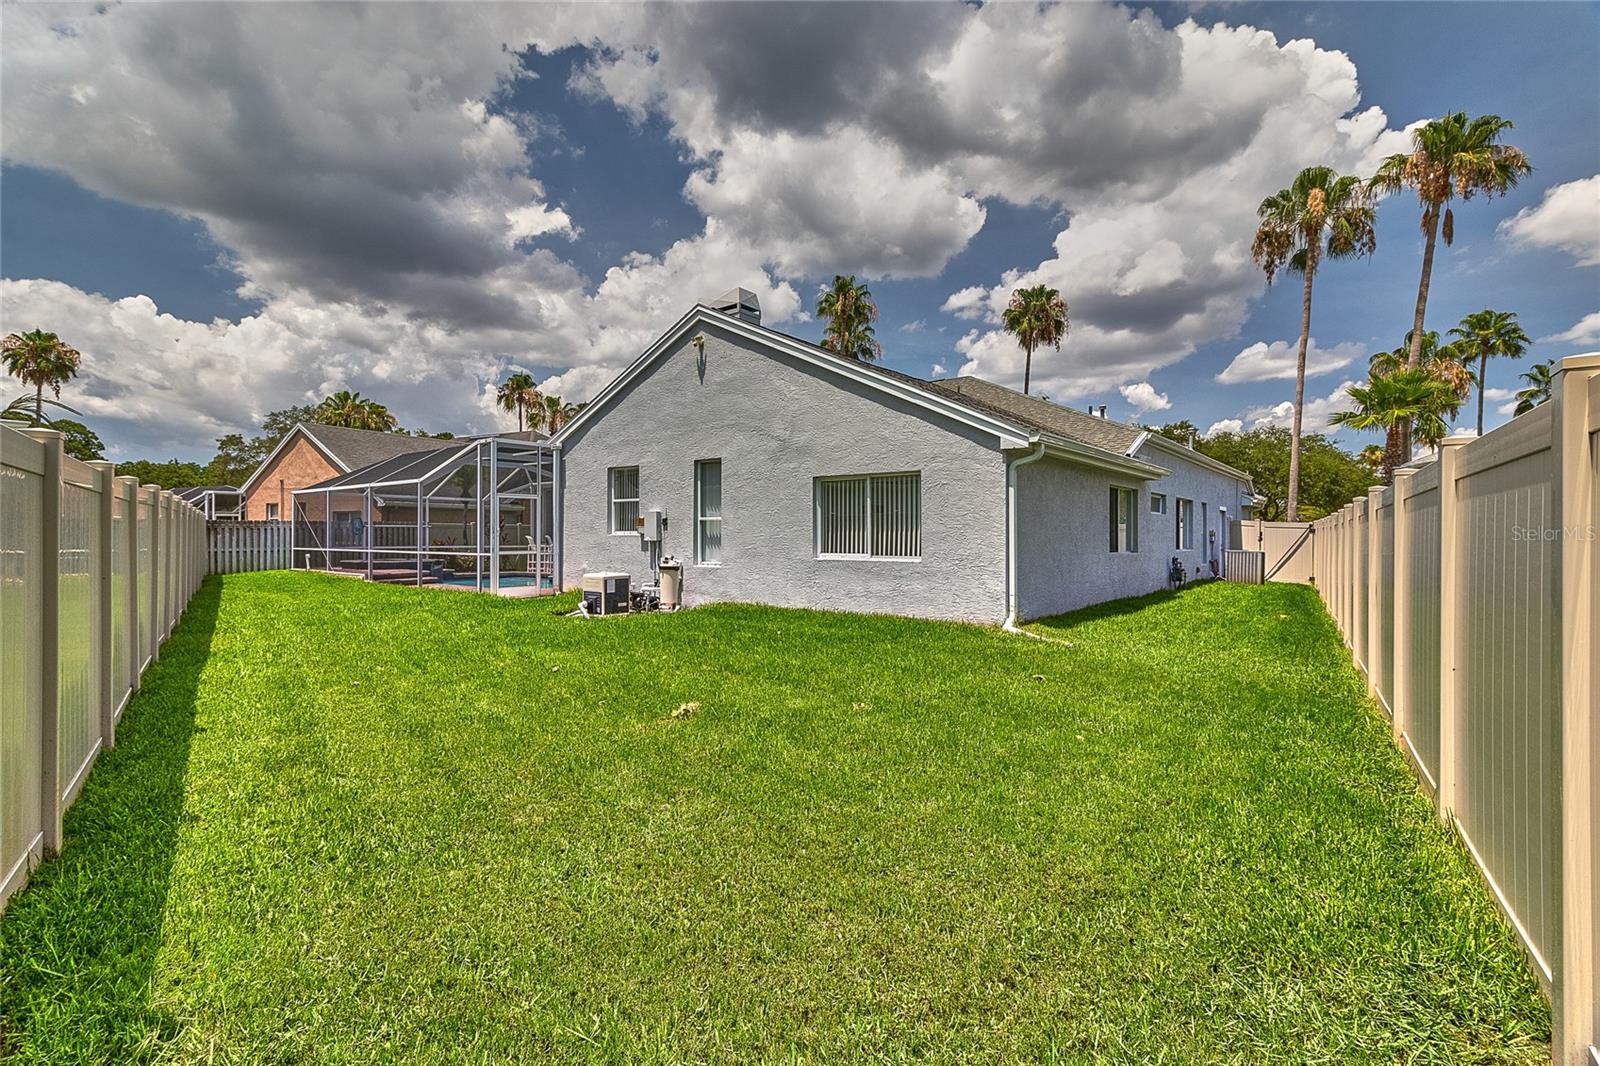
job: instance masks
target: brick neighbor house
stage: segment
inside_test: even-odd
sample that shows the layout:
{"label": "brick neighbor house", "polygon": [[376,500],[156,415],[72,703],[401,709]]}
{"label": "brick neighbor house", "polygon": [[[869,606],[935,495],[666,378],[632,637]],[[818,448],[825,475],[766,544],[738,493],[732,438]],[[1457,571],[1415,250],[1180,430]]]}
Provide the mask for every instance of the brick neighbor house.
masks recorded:
{"label": "brick neighbor house", "polygon": [[293,492],[341,474],[407,453],[458,445],[462,442],[365,430],[302,423],[292,429],[240,489],[244,499],[244,521],[289,520],[292,516]]}

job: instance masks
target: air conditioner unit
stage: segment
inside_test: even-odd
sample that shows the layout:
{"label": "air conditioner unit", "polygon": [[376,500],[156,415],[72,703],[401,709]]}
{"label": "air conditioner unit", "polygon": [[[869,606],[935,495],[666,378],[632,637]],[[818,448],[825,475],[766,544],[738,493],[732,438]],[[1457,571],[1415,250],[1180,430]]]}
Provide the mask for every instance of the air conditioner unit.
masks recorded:
{"label": "air conditioner unit", "polygon": [[595,616],[602,616],[625,613],[629,611],[630,587],[630,574],[614,572],[597,572],[583,575],[581,585],[583,601],[588,614]]}

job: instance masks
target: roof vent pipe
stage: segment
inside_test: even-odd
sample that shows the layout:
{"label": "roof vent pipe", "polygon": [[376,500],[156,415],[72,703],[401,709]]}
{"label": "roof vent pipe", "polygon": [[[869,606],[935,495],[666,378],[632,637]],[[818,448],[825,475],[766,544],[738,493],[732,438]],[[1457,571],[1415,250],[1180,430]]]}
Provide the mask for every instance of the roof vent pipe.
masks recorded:
{"label": "roof vent pipe", "polygon": [[711,304],[713,309],[744,321],[759,325],[761,321],[761,312],[756,294],[745,288],[737,287],[725,293]]}

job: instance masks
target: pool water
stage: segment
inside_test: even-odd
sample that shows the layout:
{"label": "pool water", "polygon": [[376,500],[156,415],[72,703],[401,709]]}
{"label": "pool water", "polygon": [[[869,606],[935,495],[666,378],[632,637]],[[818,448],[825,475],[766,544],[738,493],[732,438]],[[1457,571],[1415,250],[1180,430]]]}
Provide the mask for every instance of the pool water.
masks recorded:
{"label": "pool water", "polygon": [[[550,578],[536,578],[530,575],[514,575],[502,574],[500,580],[500,588],[509,588],[528,587],[536,585],[542,588],[551,588],[553,583]],[[441,578],[441,583],[454,586],[475,587],[478,581],[472,576],[457,575]],[[483,581],[485,589],[489,584],[489,577],[485,574]]]}

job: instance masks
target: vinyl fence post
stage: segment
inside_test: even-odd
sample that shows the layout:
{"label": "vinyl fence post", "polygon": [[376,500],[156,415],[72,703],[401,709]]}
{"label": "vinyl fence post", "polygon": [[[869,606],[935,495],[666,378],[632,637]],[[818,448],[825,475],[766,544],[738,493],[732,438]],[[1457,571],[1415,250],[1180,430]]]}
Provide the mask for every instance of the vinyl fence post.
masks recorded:
{"label": "vinyl fence post", "polygon": [[1392,715],[1392,733],[1395,744],[1401,745],[1408,726],[1409,704],[1408,696],[1410,668],[1411,561],[1412,533],[1404,504],[1415,469],[1402,469],[1395,472],[1393,487],[1394,583],[1392,598],[1394,621],[1391,676],[1393,690],[1390,695]]}
{"label": "vinyl fence post", "polygon": [[1365,582],[1362,592],[1366,603],[1365,657],[1367,665],[1367,686],[1369,694],[1381,707],[1385,705],[1380,688],[1382,641],[1381,608],[1381,587],[1382,583],[1380,522],[1378,516],[1391,490],[1382,485],[1370,487],[1368,494]]}
{"label": "vinyl fence post", "polygon": [[1374,507],[1370,496],[1359,498],[1353,532],[1352,552],[1355,564],[1353,578],[1353,646],[1357,649],[1360,665],[1367,678],[1370,692],[1372,667],[1370,646],[1368,642],[1367,619],[1369,614],[1368,589],[1370,529]]}
{"label": "vinyl fence post", "polygon": [[154,664],[159,658],[161,634],[160,568],[162,564],[160,489],[159,485],[147,484],[144,488],[150,507],[150,514],[148,531],[149,553],[148,581],[149,585],[148,617],[149,621],[149,663]]}
{"label": "vinyl fence post", "polygon": [[129,695],[139,688],[142,661],[139,635],[138,586],[140,581],[138,551],[138,526],[140,502],[139,484],[136,478],[120,475],[116,480],[117,490],[124,502],[124,549],[127,560],[124,612],[126,652],[129,665]]}
{"label": "vinyl fence post", "polygon": [[1462,589],[1463,564],[1462,551],[1463,534],[1458,496],[1458,474],[1461,449],[1477,438],[1471,436],[1453,435],[1444,440],[1439,450],[1440,478],[1439,494],[1440,550],[1440,661],[1438,814],[1446,824],[1450,823],[1461,793],[1460,768],[1459,712],[1461,701],[1458,686],[1459,665],[1461,656],[1459,614],[1463,608]]}
{"label": "vinyl fence post", "polygon": [[1343,609],[1346,643],[1354,661],[1356,653],[1356,644],[1353,621],[1354,615],[1353,604],[1355,592],[1355,526],[1359,498],[1350,503],[1345,512],[1342,533],[1343,556],[1342,561],[1344,576],[1343,585]]}
{"label": "vinyl fence post", "polygon": [[114,614],[112,588],[113,579],[114,496],[119,490],[115,477],[115,464],[105,461],[93,461],[88,464],[97,471],[100,538],[100,553],[96,562],[97,580],[100,588],[99,607],[96,623],[99,631],[98,655],[100,733],[102,746],[108,748],[114,747],[115,713],[120,679],[114,678],[113,618]]}
{"label": "vinyl fence post", "polygon": [[29,428],[24,434],[44,445],[40,534],[41,566],[40,659],[40,746],[38,756],[40,760],[42,847],[46,858],[58,854],[62,841],[62,811],[59,775],[60,525],[62,493],[62,435],[56,431]]}
{"label": "vinyl fence post", "polygon": [[1600,896],[1594,885],[1600,798],[1596,764],[1600,757],[1600,731],[1595,727],[1600,708],[1595,681],[1595,628],[1600,625],[1600,600],[1595,542],[1600,513],[1596,498],[1600,471],[1600,354],[1563,359],[1551,394],[1556,471],[1555,516],[1560,538],[1560,575],[1562,674],[1561,687],[1562,944],[1561,964],[1553,969],[1553,1063],[1562,1066],[1591,1062],[1591,1045],[1600,1046]]}

